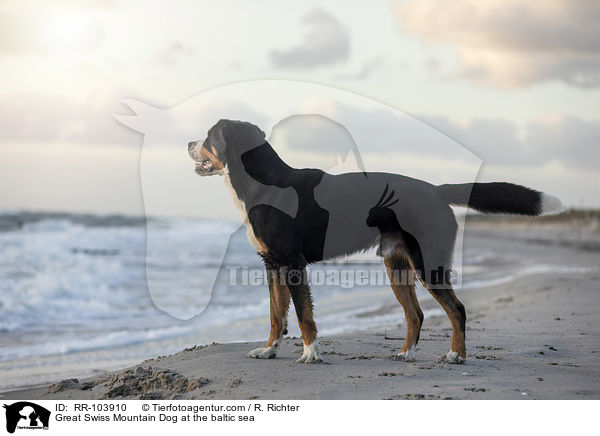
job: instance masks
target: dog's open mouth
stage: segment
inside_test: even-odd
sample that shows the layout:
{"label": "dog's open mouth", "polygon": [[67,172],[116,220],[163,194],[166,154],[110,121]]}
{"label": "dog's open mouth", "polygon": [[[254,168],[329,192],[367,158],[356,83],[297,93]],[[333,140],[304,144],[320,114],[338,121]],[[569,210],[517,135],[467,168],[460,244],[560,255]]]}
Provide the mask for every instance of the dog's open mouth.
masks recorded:
{"label": "dog's open mouth", "polygon": [[204,160],[195,162],[195,173],[201,176],[212,175],[215,171],[215,167],[210,159],[206,159]]}

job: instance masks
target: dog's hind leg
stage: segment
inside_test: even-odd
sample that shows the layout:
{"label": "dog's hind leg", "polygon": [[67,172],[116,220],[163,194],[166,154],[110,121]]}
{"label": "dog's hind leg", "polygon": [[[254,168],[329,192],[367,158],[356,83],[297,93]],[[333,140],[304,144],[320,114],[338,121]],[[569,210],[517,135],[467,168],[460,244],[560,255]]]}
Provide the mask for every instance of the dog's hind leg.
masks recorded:
{"label": "dog's hind leg", "polygon": [[[466,325],[466,313],[464,305],[459,301],[452,287],[450,277],[445,275],[445,272],[451,273],[452,269],[449,255],[445,255],[443,260],[436,262],[430,262],[429,267],[425,267],[424,270],[430,272],[425,277],[421,276],[421,282],[428,290],[445,311],[450,321],[452,329],[452,336],[450,350],[445,356],[445,360],[450,363],[463,363],[466,359],[465,333]],[[436,274],[436,271],[441,271],[443,274]]]}
{"label": "dog's hind leg", "polygon": [[452,272],[450,257],[451,256],[440,251],[438,254],[442,254],[435,263],[432,261],[422,270],[430,273],[423,276],[421,281],[435,299],[442,307],[446,313],[450,321],[452,329],[452,336],[450,350],[445,356],[445,360],[450,363],[463,363],[466,359],[465,333],[466,325],[466,313],[464,305],[459,301],[451,285],[451,276],[445,274]]}
{"label": "dog's hind leg", "polygon": [[302,356],[295,362],[302,363],[307,363],[322,362],[317,340],[317,328],[313,316],[313,305],[307,278],[306,268],[291,267],[285,271],[286,283],[293,301],[298,320],[299,325],[302,335],[304,347]]}
{"label": "dog's hind leg", "polygon": [[403,360],[410,361],[414,361],[415,348],[418,342],[420,331],[424,317],[416,296],[414,286],[415,274],[412,266],[404,254],[400,253],[395,253],[390,256],[385,258],[385,264],[392,288],[397,299],[402,306],[404,310],[407,328],[405,341],[398,357]]}
{"label": "dog's hind leg", "polygon": [[450,363],[463,363],[466,358],[465,336],[466,316],[465,307],[458,299],[452,287],[452,258],[457,226],[454,218],[450,211],[448,216],[441,213],[435,216],[441,220],[437,226],[432,226],[432,230],[420,237],[417,251],[416,246],[411,248],[411,258],[414,262],[417,271],[421,272],[419,276],[423,284],[443,308],[449,318],[452,328],[452,336],[450,349],[444,359]]}
{"label": "dog's hind leg", "polygon": [[290,294],[285,284],[280,278],[278,269],[271,269],[267,267],[267,273],[270,297],[270,315],[271,327],[269,339],[265,347],[258,348],[250,351],[247,356],[253,358],[260,358],[264,359],[271,358],[275,358],[279,348],[281,337],[287,332],[287,316],[290,298]]}
{"label": "dog's hind leg", "polygon": [[449,284],[444,288],[440,288],[428,289],[433,296],[442,306],[451,322],[452,330],[452,335],[450,351],[445,355],[445,360],[450,363],[463,363],[466,359],[465,333],[466,323],[466,313],[464,305],[460,302],[451,286]]}

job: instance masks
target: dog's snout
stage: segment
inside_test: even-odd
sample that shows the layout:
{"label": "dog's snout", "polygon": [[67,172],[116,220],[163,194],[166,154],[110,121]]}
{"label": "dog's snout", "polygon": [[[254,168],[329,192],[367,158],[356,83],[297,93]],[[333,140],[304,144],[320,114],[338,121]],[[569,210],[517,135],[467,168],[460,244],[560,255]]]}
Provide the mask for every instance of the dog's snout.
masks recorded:
{"label": "dog's snout", "polygon": [[197,141],[192,141],[188,143],[188,150],[192,150],[190,149],[195,145]]}

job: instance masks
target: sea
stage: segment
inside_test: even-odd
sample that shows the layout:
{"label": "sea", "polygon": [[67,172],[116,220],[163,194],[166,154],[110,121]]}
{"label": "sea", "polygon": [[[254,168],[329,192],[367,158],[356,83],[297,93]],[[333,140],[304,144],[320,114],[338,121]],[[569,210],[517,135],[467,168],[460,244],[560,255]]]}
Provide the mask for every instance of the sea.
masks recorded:
{"label": "sea", "polygon": [[[182,218],[1,211],[0,216],[0,391],[42,384],[66,378],[89,376],[135,364],[145,359],[176,352],[195,345],[247,341],[265,341],[269,332],[269,296],[262,272],[262,261],[252,249],[239,223],[195,218]],[[380,258],[373,251],[309,267],[320,336],[378,328],[383,332],[403,324],[403,312],[385,281],[385,271]],[[542,272],[557,267],[514,258],[511,254],[484,244],[471,244],[461,253],[458,268],[463,277],[459,292],[472,292],[479,288],[512,281],[523,275]],[[167,250],[147,246],[148,234],[156,241],[169,241]],[[289,335],[300,337],[292,308],[289,318]],[[216,247],[222,246],[222,241],[228,241],[225,261]],[[419,286],[417,292],[420,299],[432,298]],[[441,309],[435,309],[424,315],[441,315]],[[153,281],[152,293],[147,283],[150,273]]]}

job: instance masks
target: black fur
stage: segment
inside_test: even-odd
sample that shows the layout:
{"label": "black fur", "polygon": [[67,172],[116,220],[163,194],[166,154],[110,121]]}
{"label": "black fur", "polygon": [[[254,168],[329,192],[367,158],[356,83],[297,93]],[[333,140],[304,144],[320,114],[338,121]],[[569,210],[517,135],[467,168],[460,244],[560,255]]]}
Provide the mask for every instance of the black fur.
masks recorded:
{"label": "black fur", "polygon": [[408,255],[413,264],[416,273],[425,281],[423,256],[418,242],[415,237],[401,227],[399,223],[396,215],[391,206],[398,202],[398,199],[394,199],[394,190],[385,198],[388,191],[388,184],[386,187],[379,201],[369,212],[366,223],[370,227],[377,227],[380,233],[380,243],[379,254],[383,256],[387,256],[391,255],[395,252],[400,252]]}
{"label": "black fur", "polygon": [[[316,169],[293,169],[283,162],[267,142],[260,146],[243,153],[241,159],[245,172],[262,185],[293,189],[297,197],[297,212],[295,218],[270,205],[262,203],[248,209],[248,218],[256,236],[268,246],[270,254],[279,259],[282,264],[303,267],[308,263],[316,262],[323,259],[323,248],[330,214],[315,201],[314,189],[320,182],[324,173]],[[246,193],[240,192],[242,198],[248,198]]]}
{"label": "black fur", "polygon": [[[493,182],[491,183],[479,183],[451,184],[441,185],[436,188],[437,192],[450,204],[470,207],[481,212],[488,213],[502,213],[522,215],[536,216],[540,214],[542,210],[541,199],[543,198],[541,193],[532,189],[522,186],[504,182]],[[468,205],[463,201],[468,197]],[[470,190],[470,198],[468,195]]]}
{"label": "black fur", "polygon": [[[313,307],[305,267],[311,263],[343,256],[371,248],[379,242],[379,251],[393,271],[413,266],[428,289],[443,306],[451,321],[453,329],[453,343],[461,358],[467,357],[464,347],[465,309],[452,290],[452,257],[458,225],[450,205],[463,205],[488,213],[507,213],[538,216],[542,211],[542,194],[532,189],[507,183],[474,183],[435,186],[426,182],[401,175],[386,173],[350,173],[332,175],[317,169],[295,169],[286,164],[265,139],[265,134],[257,127],[247,122],[222,120],[210,129],[200,154],[209,153],[218,160],[216,168],[224,167],[221,173],[226,176],[238,200],[242,202],[254,246],[264,260],[267,271],[284,282],[293,301],[306,346],[316,339],[316,326],[313,319]],[[190,155],[194,158],[197,142],[190,147]],[[418,317],[422,324],[422,314],[415,300]]]}

